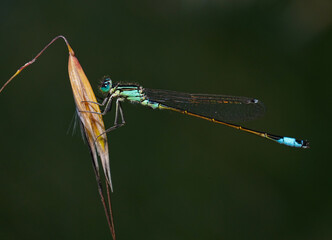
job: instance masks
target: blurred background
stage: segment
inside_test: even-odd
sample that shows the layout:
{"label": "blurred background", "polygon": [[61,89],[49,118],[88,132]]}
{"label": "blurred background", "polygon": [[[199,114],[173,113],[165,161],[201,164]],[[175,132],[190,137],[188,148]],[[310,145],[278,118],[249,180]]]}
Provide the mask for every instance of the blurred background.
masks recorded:
{"label": "blurred background", "polygon": [[[37,1],[5,0],[0,3],[1,86],[22,65],[33,57],[55,36],[61,34],[67,37],[98,96],[98,84],[103,75],[110,75],[113,81],[134,82],[148,88],[165,89],[186,92],[236,95],[254,97],[264,102],[267,110],[264,118],[243,124],[248,127],[272,133],[311,140],[311,149],[295,149],[277,144],[255,136],[206,121],[166,111],[158,111],[127,103],[123,104],[127,126],[108,134],[114,191],[112,198],[114,219],[118,239],[332,239],[332,227],[331,162],[329,148],[331,101],[330,92],[332,43],[332,2],[327,0],[307,1],[210,0],[84,1]],[[58,41],[30,67],[22,72],[0,95],[1,114],[0,121],[0,188],[0,239],[111,239],[98,193],[87,145],[83,142],[78,128],[73,137],[71,120],[75,109],[67,70],[68,52],[63,41]],[[104,117],[106,126],[113,125],[114,113]]]}

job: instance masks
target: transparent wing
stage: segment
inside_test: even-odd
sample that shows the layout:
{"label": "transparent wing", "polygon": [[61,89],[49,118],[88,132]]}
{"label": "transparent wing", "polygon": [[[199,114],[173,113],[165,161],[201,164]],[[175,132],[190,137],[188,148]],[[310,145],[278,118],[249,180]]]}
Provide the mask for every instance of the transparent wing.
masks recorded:
{"label": "transparent wing", "polygon": [[210,118],[214,118],[214,119],[227,122],[238,122],[252,120],[262,116],[265,112],[265,108],[262,102],[253,98],[234,96],[206,94],[195,94],[183,93],[165,90],[149,89],[144,89],[145,94],[150,101],[156,102],[166,106],[186,111]]}

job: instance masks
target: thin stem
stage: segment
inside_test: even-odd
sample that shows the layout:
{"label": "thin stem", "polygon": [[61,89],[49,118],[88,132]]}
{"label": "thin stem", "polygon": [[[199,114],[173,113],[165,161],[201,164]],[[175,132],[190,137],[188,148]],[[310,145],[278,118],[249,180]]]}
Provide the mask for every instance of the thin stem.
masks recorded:
{"label": "thin stem", "polygon": [[115,230],[113,217],[111,203],[111,197],[109,189],[109,185],[106,179],[105,182],[107,190],[108,203],[109,207],[110,218],[112,227],[111,233],[112,233],[113,240],[116,240]]}
{"label": "thin stem", "polygon": [[114,231],[112,227],[113,226],[112,221],[109,214],[105,200],[103,193],[102,186],[99,176],[96,175],[97,183],[98,187],[98,191],[103,205],[104,209],[108,224],[110,230],[112,235],[113,239],[114,240],[116,239],[113,237],[113,233]]}
{"label": "thin stem", "polygon": [[70,46],[67,40],[64,36],[60,35],[56,37],[41,50],[32,60],[26,63],[18,69],[14,75],[1,87],[0,92],[0,94],[3,90],[12,80],[14,78],[24,69],[35,62],[42,53],[54,42],[58,39],[61,38],[64,40],[68,48],[70,54],[73,55],[74,55],[74,52]]}

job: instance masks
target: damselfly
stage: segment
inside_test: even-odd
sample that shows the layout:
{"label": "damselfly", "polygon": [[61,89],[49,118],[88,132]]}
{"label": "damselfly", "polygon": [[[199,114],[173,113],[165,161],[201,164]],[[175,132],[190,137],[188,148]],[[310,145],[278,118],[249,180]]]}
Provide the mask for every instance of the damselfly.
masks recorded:
{"label": "damselfly", "polygon": [[[127,100],[133,103],[138,103],[144,106],[147,106],[153,109],[169,110],[197,117],[234,128],[243,131],[271,140],[284,145],[300,148],[309,148],[309,142],[306,140],[300,140],[295,138],[279,136],[260,131],[249,129],[233,123],[234,122],[252,120],[263,115],[265,111],[264,106],[261,101],[253,98],[222,95],[200,94],[195,94],[183,93],[165,90],[148,89],[138,85],[134,84],[118,83],[113,86],[112,81],[109,77],[105,77],[99,89],[104,93],[108,94],[102,103],[90,102],[85,102],[88,104],[96,104],[106,107],[102,113],[95,113],[104,115],[111,110],[113,100],[116,101],[115,120],[114,125],[103,133],[104,134],[124,125],[125,122],[121,105],[121,102]],[[121,115],[121,123],[118,123],[118,116]]]}

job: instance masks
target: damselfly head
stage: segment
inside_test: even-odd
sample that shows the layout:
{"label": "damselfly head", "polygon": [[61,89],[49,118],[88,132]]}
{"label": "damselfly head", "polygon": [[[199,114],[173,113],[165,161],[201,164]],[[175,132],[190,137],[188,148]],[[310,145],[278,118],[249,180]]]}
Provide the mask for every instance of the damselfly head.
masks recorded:
{"label": "damselfly head", "polygon": [[109,92],[112,87],[112,81],[110,77],[106,76],[105,76],[102,81],[101,83],[100,90],[105,93]]}

